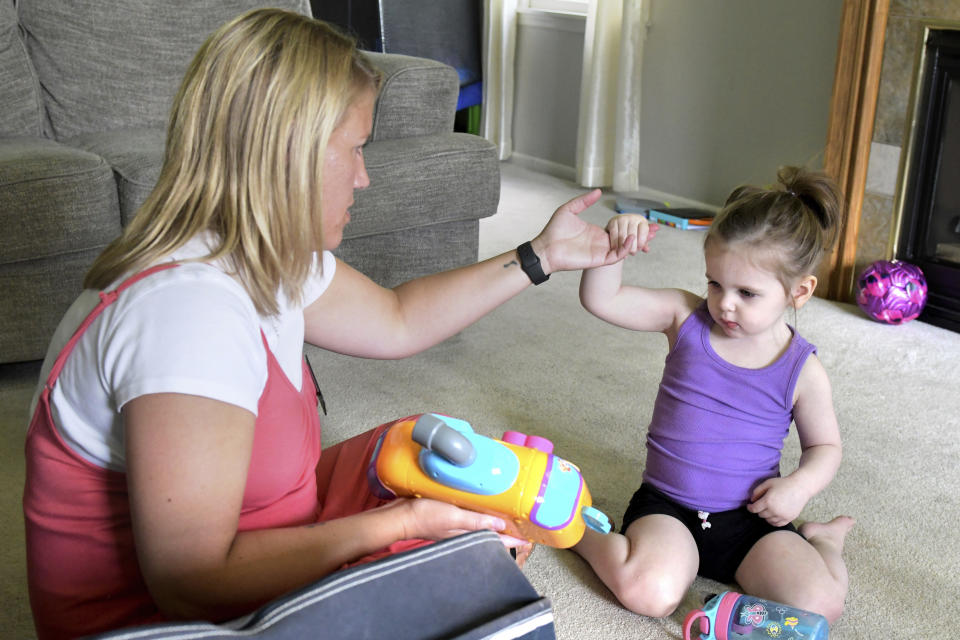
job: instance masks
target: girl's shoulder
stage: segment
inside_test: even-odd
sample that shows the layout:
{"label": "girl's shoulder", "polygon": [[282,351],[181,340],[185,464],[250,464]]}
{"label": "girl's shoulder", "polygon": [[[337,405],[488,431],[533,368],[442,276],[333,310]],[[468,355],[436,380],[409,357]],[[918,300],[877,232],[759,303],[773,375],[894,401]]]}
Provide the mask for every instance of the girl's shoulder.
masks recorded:
{"label": "girl's shoulder", "polygon": [[[700,325],[709,317],[706,308],[706,299],[689,291],[678,289],[672,289],[675,313],[674,322],[666,332],[671,350],[678,339],[689,332],[694,324]],[[707,314],[705,318],[703,314]]]}

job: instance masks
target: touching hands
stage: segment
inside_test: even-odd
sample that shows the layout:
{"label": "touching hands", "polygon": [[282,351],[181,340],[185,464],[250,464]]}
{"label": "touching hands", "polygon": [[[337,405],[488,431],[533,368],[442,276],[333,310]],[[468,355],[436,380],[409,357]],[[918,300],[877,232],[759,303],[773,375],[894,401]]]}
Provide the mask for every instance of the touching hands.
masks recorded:
{"label": "touching hands", "polygon": [[[569,201],[558,208],[542,231],[532,242],[533,249],[541,261],[541,266],[547,275],[555,271],[587,269],[613,264],[636,252],[626,245],[613,243],[608,231],[579,218],[579,214],[597,202],[603,193],[598,188]],[[643,248],[655,231],[655,226],[644,225],[642,241],[636,245]]]}
{"label": "touching hands", "polygon": [[635,255],[638,251],[649,252],[649,241],[653,239],[659,226],[651,223],[644,216],[637,214],[618,214],[608,222],[606,229],[609,239],[611,251],[620,252],[625,249],[629,255]]}
{"label": "touching hands", "polygon": [[751,502],[746,506],[749,511],[758,515],[774,526],[784,526],[797,518],[811,496],[805,487],[795,479],[788,476],[769,478],[757,486],[752,493]]}

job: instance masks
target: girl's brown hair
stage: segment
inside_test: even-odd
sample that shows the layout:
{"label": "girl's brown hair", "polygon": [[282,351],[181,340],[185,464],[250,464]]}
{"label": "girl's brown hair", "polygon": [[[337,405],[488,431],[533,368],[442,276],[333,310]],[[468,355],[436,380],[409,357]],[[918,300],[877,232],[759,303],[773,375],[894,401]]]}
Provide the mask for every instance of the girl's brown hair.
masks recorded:
{"label": "girl's brown hair", "polygon": [[173,252],[199,233],[211,232],[216,244],[201,261],[223,259],[246,289],[260,314],[276,314],[278,292],[297,302],[313,263],[313,253],[322,247],[321,208],[322,161],[328,140],[351,104],[366,92],[378,90],[380,75],[357,49],[355,41],[319,20],[287,11],[261,8],[243,14],[215,31],[196,53],[175,98],[168,129],[164,160],[158,183],[124,231],[96,260],[83,281],[86,288],[103,289],[125,274],[144,268]]}
{"label": "girl's brown hair", "polygon": [[708,231],[705,241],[705,248],[717,243],[745,245],[760,252],[758,260],[776,274],[787,291],[797,278],[814,273],[825,253],[832,249],[838,232],[842,205],[842,196],[834,181],[825,175],[796,167],[783,167],[777,172],[778,186],[770,188],[742,186],[734,190]]}

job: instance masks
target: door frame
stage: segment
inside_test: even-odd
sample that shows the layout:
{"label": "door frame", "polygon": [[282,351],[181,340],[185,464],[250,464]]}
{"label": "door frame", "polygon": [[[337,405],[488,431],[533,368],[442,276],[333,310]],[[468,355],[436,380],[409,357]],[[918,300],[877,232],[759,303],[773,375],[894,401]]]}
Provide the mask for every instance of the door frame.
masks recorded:
{"label": "door frame", "polygon": [[844,0],[824,159],[824,171],[836,180],[845,197],[838,242],[821,272],[821,280],[826,285],[820,289],[820,295],[832,300],[850,301],[852,297],[857,245],[879,89],[886,27],[889,10],[889,0]]}

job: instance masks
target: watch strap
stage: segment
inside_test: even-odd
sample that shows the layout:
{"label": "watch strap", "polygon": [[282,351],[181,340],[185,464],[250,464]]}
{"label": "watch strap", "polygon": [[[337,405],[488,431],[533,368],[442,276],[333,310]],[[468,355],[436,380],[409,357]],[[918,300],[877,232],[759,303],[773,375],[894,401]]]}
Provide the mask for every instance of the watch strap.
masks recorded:
{"label": "watch strap", "polygon": [[548,280],[550,276],[544,273],[539,258],[534,251],[532,247],[531,242],[527,241],[518,246],[516,251],[518,256],[521,268],[531,280],[534,285],[538,285]]}

